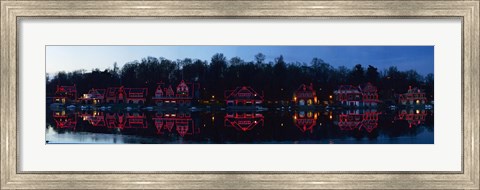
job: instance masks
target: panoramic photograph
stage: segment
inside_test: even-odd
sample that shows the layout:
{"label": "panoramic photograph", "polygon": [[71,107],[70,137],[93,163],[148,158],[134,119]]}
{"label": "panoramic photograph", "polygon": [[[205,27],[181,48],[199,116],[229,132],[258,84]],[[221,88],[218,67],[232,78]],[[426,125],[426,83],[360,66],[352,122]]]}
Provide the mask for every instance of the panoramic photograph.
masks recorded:
{"label": "panoramic photograph", "polygon": [[46,117],[45,144],[434,144],[434,46],[236,46],[46,46]]}

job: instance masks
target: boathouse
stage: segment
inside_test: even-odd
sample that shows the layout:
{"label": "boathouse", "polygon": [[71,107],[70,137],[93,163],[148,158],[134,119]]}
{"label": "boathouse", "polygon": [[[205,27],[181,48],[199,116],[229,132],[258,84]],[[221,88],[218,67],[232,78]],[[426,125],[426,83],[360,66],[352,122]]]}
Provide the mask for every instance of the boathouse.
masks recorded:
{"label": "boathouse", "polygon": [[194,87],[193,83],[188,83],[183,80],[177,85],[175,92],[171,85],[169,85],[167,89],[164,87],[164,83],[159,83],[155,91],[155,93],[152,99],[157,105],[181,105],[190,106],[193,98],[194,91]]}
{"label": "boathouse", "polygon": [[362,102],[363,106],[368,107],[373,107],[377,106],[378,102],[378,93],[377,88],[370,83],[366,83],[365,85],[361,85],[360,84],[359,89],[362,95]]}
{"label": "boathouse", "polygon": [[338,90],[334,90],[335,100],[343,106],[352,107],[376,107],[379,101],[378,98],[378,92],[377,88],[370,83],[366,83],[357,87],[350,85],[343,85],[339,86]]}
{"label": "boathouse", "polygon": [[68,102],[75,102],[77,98],[77,94],[76,85],[70,86],[61,86],[57,85],[57,86],[53,100],[56,103],[60,103],[64,104]]}
{"label": "boathouse", "polygon": [[403,105],[422,105],[426,103],[427,101],[425,92],[423,90],[419,89],[416,87],[412,88],[410,85],[409,88],[407,92],[403,94],[400,94],[399,99],[399,103]]}
{"label": "boathouse", "polygon": [[335,99],[336,101],[345,106],[360,106],[360,103],[362,99],[362,94],[358,88],[351,85],[342,85],[337,88],[339,89],[334,91]]}
{"label": "boathouse", "polygon": [[146,88],[125,88],[125,102],[131,104],[142,104],[146,103],[146,101],[148,94],[148,89]]}
{"label": "boathouse", "polygon": [[105,97],[106,89],[91,89],[87,94],[83,94],[79,99],[80,102],[86,104],[93,104],[104,103],[105,101]]}
{"label": "boathouse", "polygon": [[294,92],[293,99],[294,103],[299,106],[311,106],[315,104],[317,104],[317,97],[316,92],[313,87],[313,85],[312,83],[308,86],[304,84],[300,85],[300,87]]}
{"label": "boathouse", "polygon": [[105,101],[110,104],[119,103],[124,103],[124,99],[125,95],[124,88],[123,86],[119,87],[111,87],[107,88],[106,97],[105,96]]}
{"label": "boathouse", "polygon": [[259,105],[263,103],[264,99],[263,93],[261,94],[258,93],[253,89],[250,87],[244,86],[242,87],[237,87],[236,89],[232,90],[228,90],[224,92],[224,96],[227,106],[227,107],[244,106],[254,106]]}

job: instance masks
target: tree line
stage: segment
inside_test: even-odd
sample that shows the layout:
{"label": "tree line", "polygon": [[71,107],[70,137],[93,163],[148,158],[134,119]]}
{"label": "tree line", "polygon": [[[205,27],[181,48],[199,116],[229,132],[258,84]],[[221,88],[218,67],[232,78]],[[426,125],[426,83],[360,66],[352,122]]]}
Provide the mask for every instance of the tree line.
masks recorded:
{"label": "tree line", "polygon": [[434,78],[433,74],[422,75],[414,70],[401,71],[392,66],[382,71],[371,65],[355,65],[352,69],[344,66],[334,67],[320,58],[313,58],[310,63],[298,62],[286,62],[282,55],[269,62],[265,62],[266,58],[261,52],[255,55],[253,61],[246,61],[238,57],[227,58],[221,52],[212,56],[210,61],[188,58],[183,59],[171,60],[162,57],[158,58],[149,56],[138,61],[127,62],[120,69],[117,63],[113,63],[113,67],[104,70],[94,69],[90,72],[83,70],[78,70],[70,72],[59,72],[52,76],[47,75],[46,80],[47,96],[53,96],[57,85],[71,85],[76,84],[78,93],[87,93],[90,88],[105,88],[119,86],[148,88],[150,96],[160,82],[171,84],[173,88],[182,80],[200,84],[199,94],[201,99],[209,99],[214,96],[217,100],[223,100],[225,90],[234,89],[238,86],[251,86],[260,93],[264,93],[266,100],[274,101],[291,100],[294,91],[302,84],[312,84],[317,92],[319,100],[328,100],[338,86],[346,84],[357,85],[369,82],[378,87],[380,99],[388,101],[394,101],[395,96],[408,90],[409,86],[418,87],[425,90],[429,101],[433,100],[434,90]]}

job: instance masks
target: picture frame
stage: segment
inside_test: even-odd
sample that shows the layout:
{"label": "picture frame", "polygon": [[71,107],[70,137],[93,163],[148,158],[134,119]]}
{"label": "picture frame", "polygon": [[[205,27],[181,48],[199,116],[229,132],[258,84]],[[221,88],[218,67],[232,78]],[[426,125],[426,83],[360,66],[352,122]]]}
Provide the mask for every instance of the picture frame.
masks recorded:
{"label": "picture frame", "polygon": [[[0,86],[1,180],[1,189],[114,189],[118,188],[139,189],[303,189],[359,188],[364,189],[458,189],[478,189],[480,185],[479,137],[480,106],[478,97],[480,93],[479,18],[479,1],[346,1],[7,1],[1,0],[1,69]],[[18,148],[18,139],[22,137],[18,132],[18,44],[18,20],[26,17],[76,18],[80,17],[97,18],[174,17],[185,18],[263,18],[318,17],[327,19],[340,18],[353,18],[357,19],[368,18],[407,18],[411,19],[426,18],[461,18],[462,22],[462,139],[462,172],[456,172],[283,172],[111,172],[22,172],[17,169],[20,155]]]}

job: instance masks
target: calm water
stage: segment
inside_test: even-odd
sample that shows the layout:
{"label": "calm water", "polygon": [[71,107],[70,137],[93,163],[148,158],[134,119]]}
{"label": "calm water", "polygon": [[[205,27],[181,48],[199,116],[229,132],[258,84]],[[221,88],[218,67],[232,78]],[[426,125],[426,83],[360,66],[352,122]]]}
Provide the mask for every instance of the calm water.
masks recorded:
{"label": "calm water", "polygon": [[150,144],[287,144],[434,144],[433,111],[409,109],[411,110],[389,110],[385,111],[373,110],[350,110],[325,112],[303,110],[250,112],[246,111],[228,111],[222,110],[211,112],[205,111],[197,112],[176,110],[172,111],[136,111],[127,112],[47,110],[46,143],[108,143],[131,144],[145,143]]}

